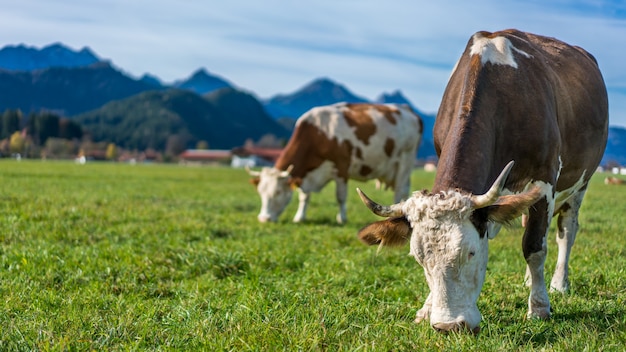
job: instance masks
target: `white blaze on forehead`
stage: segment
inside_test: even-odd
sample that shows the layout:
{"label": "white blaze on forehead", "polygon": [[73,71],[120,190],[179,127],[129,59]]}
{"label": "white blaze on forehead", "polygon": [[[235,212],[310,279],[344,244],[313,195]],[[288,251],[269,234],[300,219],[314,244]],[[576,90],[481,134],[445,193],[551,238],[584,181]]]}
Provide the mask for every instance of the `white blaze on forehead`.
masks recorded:
{"label": "white blaze on forehead", "polygon": [[532,57],[527,53],[514,47],[510,40],[504,37],[498,37],[490,38],[484,37],[479,34],[475,34],[473,37],[473,44],[470,51],[470,56],[475,55],[480,55],[482,64],[489,62],[493,64],[506,65],[516,68],[518,67],[513,54],[514,51],[528,58]]}

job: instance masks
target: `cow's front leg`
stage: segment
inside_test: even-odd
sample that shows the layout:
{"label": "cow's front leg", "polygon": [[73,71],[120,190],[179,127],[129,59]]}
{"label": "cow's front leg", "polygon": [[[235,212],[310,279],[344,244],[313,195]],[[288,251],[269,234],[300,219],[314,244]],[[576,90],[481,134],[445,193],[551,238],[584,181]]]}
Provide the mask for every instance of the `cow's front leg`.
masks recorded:
{"label": "cow's front leg", "polygon": [[415,323],[419,323],[424,320],[428,320],[430,319],[431,309],[432,304],[431,301],[431,294],[429,291],[429,294],[423,306],[420,310],[418,310],[416,314],[416,318],[414,321]]}
{"label": "cow's front leg", "polygon": [[550,193],[546,196],[550,199],[542,198],[529,209],[529,214],[523,238],[523,251],[527,264],[527,283],[529,283],[531,288],[528,304],[528,312],[527,314],[529,318],[550,318],[550,303],[545,283],[544,270],[544,266],[547,253],[547,247],[546,240],[549,222],[552,216],[553,208],[552,194]]}
{"label": "cow's front leg", "polygon": [[558,248],[558,257],[557,262],[550,286],[550,291],[557,291],[563,293],[567,292],[569,288],[568,269],[568,264],[572,247],[574,243],[578,227],[578,214],[585,192],[584,190],[578,192],[562,206],[558,216],[557,227],[557,236],[556,240]]}
{"label": "cow's front leg", "polygon": [[339,212],[336,217],[337,222],[340,224],[345,224],[347,221],[347,212],[346,208],[347,192],[347,180],[340,177],[335,178],[336,186],[336,198],[339,208]]}
{"label": "cow's front leg", "polygon": [[310,199],[310,193],[306,193],[301,190],[299,190],[299,197],[298,195],[299,202],[298,209],[295,216],[294,215],[293,222],[294,222],[298,223],[304,221],[306,218],[306,210],[307,210]]}

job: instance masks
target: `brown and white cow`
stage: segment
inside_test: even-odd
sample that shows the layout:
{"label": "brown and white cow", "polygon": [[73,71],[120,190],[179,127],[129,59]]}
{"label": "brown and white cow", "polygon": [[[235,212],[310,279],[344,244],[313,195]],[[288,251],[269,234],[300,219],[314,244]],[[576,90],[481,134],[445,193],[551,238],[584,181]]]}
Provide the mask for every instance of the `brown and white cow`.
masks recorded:
{"label": "brown and white cow", "polygon": [[609,176],[604,179],[604,183],[607,185],[619,185],[626,184],[626,181],[622,179],[615,177]]}
{"label": "brown and white cow", "polygon": [[261,222],[276,221],[292,198],[292,188],[297,188],[299,192],[299,206],[293,221],[298,222],[305,220],[311,192],[319,192],[329,181],[334,180],[336,184],[336,198],[339,205],[338,222],[343,223],[347,222],[346,209],[347,187],[348,179],[364,180],[377,179],[395,189],[395,202],[408,198],[410,190],[410,177],[422,133],[422,120],[410,107],[404,105],[359,103],[359,104],[338,103],[333,105],[316,107],[303,114],[296,123],[294,132],[288,143],[272,168],[265,167],[259,172],[249,171],[260,195],[262,204],[258,218]]}
{"label": "brown and white cow", "polygon": [[494,32],[477,32],[470,39],[448,82],[436,119],[434,136],[439,162],[432,192],[416,192],[408,200],[389,206],[378,205],[362,194],[364,201],[372,211],[389,219],[368,225],[359,232],[360,239],[369,244],[400,244],[410,241],[410,253],[424,269],[430,292],[423,306],[417,313],[416,323],[426,318],[434,328],[441,331],[465,329],[478,333],[481,316],[476,303],[484,281],[488,257],[488,240],[496,235],[502,225],[525,213],[526,219],[522,246],[527,265],[526,283],[531,287],[527,315],[531,317],[548,318],[552,312],[544,279],[544,266],[547,250],[546,240],[552,216],[558,215],[557,237],[558,259],[549,289],[561,292],[568,291],[568,262],[578,227],[578,212],[590,179],[602,157],[608,134],[608,106],[606,88],[595,58],[582,49],[551,38],[513,30]]}

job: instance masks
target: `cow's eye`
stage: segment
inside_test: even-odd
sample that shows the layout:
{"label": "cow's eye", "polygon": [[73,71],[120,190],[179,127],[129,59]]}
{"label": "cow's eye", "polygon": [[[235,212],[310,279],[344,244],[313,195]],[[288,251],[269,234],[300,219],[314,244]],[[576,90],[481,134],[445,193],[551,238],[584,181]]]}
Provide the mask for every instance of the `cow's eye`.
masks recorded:
{"label": "cow's eye", "polygon": [[475,252],[474,251],[470,251],[468,255],[468,260],[472,259],[475,255]]}

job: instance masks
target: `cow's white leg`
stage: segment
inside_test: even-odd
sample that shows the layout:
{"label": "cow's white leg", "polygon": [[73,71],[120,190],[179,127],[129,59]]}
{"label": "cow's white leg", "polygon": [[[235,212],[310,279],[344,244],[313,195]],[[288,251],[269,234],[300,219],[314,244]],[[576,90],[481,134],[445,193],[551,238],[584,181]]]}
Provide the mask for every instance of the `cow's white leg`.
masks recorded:
{"label": "cow's white leg", "polygon": [[416,318],[414,321],[415,323],[419,323],[424,320],[429,320],[430,318],[432,302],[431,304],[431,297],[432,295],[429,291],[429,294],[423,306],[420,310],[418,310],[416,314]]}
{"label": "cow's white leg", "polygon": [[394,188],[394,202],[399,203],[400,201],[408,199],[411,190],[410,183],[411,173],[413,166],[413,160],[414,156],[410,153],[409,154],[410,158],[409,158],[403,163],[397,166],[396,178]]}
{"label": "cow's white leg", "polygon": [[555,271],[550,284],[550,291],[556,291],[564,293],[569,289],[568,268],[568,264],[572,247],[574,243],[578,227],[578,214],[585,192],[584,190],[573,195],[571,199],[561,207],[558,218],[557,233],[556,241],[558,248],[558,256]]}
{"label": "cow's white leg", "polygon": [[345,224],[347,221],[347,212],[346,208],[347,192],[347,181],[339,177],[335,179],[336,187],[336,198],[339,208],[339,212],[336,217],[337,222],[340,224]]}
{"label": "cow's white leg", "polygon": [[299,203],[298,209],[296,213],[296,214],[293,219],[293,222],[297,222],[296,223],[304,221],[306,218],[306,210],[307,210],[310,198],[310,193],[306,193],[301,190],[299,190],[299,197],[298,195]]}
{"label": "cow's white leg", "polygon": [[529,318],[549,318],[551,313],[549,298],[545,282],[544,269],[545,260],[547,255],[547,244],[546,240],[549,229],[549,223],[552,217],[554,202],[552,192],[548,192],[545,198],[539,201],[529,209],[529,216],[523,239],[523,250],[527,265],[527,271],[531,288],[528,303],[528,312],[527,314]]}

